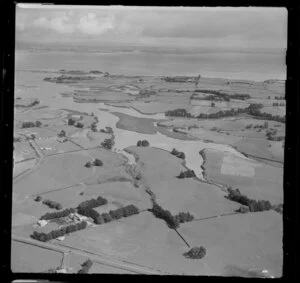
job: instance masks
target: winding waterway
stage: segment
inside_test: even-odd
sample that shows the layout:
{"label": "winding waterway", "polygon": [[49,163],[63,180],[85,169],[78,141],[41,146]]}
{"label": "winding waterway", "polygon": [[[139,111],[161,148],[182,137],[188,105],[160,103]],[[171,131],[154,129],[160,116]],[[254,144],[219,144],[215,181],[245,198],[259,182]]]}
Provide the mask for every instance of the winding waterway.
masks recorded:
{"label": "winding waterway", "polygon": [[[211,143],[206,143],[202,141],[191,141],[181,140],[169,137],[158,132],[155,134],[144,134],[117,128],[116,125],[119,118],[109,112],[118,112],[140,118],[148,118],[160,120],[166,117],[161,113],[153,115],[149,115],[143,114],[131,108],[109,106],[102,103],[78,103],[74,102],[72,97],[64,97],[60,95],[61,92],[70,91],[73,86],[69,86],[42,81],[44,74],[31,73],[32,77],[26,71],[26,77],[27,83],[38,85],[37,89],[23,89],[17,93],[25,97],[37,97],[40,101],[42,105],[46,105],[55,110],[62,109],[68,109],[83,112],[92,113],[99,118],[97,126],[98,130],[108,126],[113,129],[115,137],[115,143],[113,151],[123,154],[127,158],[129,163],[134,164],[135,160],[134,156],[123,150],[130,146],[135,146],[138,140],[147,139],[152,147],[170,151],[174,148],[185,153],[185,166],[194,171],[197,177],[203,180],[202,167],[203,160],[199,151],[205,148],[223,150],[234,154],[242,158],[247,158],[231,147],[226,145]],[[22,80],[17,82],[21,84]]]}

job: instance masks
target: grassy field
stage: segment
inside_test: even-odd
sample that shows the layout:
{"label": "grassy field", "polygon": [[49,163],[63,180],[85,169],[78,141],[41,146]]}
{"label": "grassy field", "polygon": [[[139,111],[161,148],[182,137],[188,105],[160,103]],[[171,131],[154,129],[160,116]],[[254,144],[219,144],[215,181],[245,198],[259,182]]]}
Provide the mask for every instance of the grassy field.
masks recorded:
{"label": "grassy field", "polygon": [[213,267],[216,272],[221,275],[236,276],[233,271],[228,272],[229,267],[231,266],[245,270],[254,269],[260,270],[265,269],[269,270],[270,274],[279,278],[282,274],[282,264],[283,260],[282,253],[282,239],[283,235],[282,216],[274,211],[266,211],[246,214],[231,215],[204,221],[185,223],[180,226],[179,230],[191,246],[200,245],[205,246],[207,253],[204,260],[208,265]]}
{"label": "grassy field", "polygon": [[11,266],[13,272],[22,272],[26,273],[30,272],[39,273],[43,272],[51,268],[55,268],[59,266],[62,258],[62,254],[57,252],[46,249],[39,248],[34,246],[12,241],[11,250]]}
{"label": "grassy field", "polygon": [[283,202],[283,176],[282,171],[283,169],[268,165],[262,165],[261,163],[247,159],[243,159],[224,152],[208,150],[204,150],[207,160],[205,164],[205,171],[208,179],[240,189],[241,193],[251,198],[268,200],[272,203],[276,204]]}

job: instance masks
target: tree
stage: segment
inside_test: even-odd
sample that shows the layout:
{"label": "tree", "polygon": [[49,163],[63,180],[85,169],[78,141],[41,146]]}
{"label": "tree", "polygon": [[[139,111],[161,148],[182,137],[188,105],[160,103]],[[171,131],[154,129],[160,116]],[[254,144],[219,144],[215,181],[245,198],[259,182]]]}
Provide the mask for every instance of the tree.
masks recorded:
{"label": "tree", "polygon": [[149,142],[147,140],[143,140],[142,143],[143,148],[144,147],[148,147],[149,146]]}
{"label": "tree", "polygon": [[93,163],[93,165],[98,166],[102,166],[103,164],[103,162],[101,160],[97,159],[95,159]]}
{"label": "tree", "polygon": [[92,122],[91,129],[94,133],[95,132],[97,131],[97,127],[95,121],[93,124]]}
{"label": "tree", "polygon": [[211,107],[215,107],[215,103],[213,101],[211,104]]}
{"label": "tree", "polygon": [[71,126],[75,124],[75,120],[74,120],[71,118],[69,118],[68,121],[68,125],[69,125]]}
{"label": "tree", "polygon": [[42,200],[41,196],[37,196],[35,199],[36,202],[38,202]]}
{"label": "tree", "polygon": [[110,214],[106,213],[103,213],[102,216],[105,222],[106,223],[111,222],[113,220]]}
{"label": "tree", "polygon": [[83,128],[84,126],[84,124],[80,122],[77,122],[75,126],[79,128]]}
{"label": "tree", "polygon": [[43,124],[39,121],[36,121],[35,124],[36,127],[39,127]]}
{"label": "tree", "polygon": [[88,168],[92,167],[92,164],[89,160],[89,162],[87,162],[84,166]]}
{"label": "tree", "polygon": [[95,224],[100,225],[105,223],[105,221],[102,215],[100,215],[96,218],[95,223]]}

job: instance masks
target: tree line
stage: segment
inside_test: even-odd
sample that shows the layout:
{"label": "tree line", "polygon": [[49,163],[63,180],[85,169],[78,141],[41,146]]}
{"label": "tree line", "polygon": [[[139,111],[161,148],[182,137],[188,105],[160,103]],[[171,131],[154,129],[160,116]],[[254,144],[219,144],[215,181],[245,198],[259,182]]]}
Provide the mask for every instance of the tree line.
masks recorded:
{"label": "tree line", "polygon": [[42,203],[46,205],[50,208],[54,209],[59,210],[63,208],[61,204],[55,201],[49,200],[47,199],[42,202]]}
{"label": "tree line", "polygon": [[23,122],[21,126],[21,128],[30,128],[35,127],[39,127],[43,124],[41,122],[37,120],[38,121],[33,122],[27,121],[29,122]]}
{"label": "tree line", "polygon": [[252,212],[260,211],[264,211],[272,209],[272,206],[270,202],[265,200],[258,200],[250,199],[246,196],[241,194],[240,190],[238,189],[233,189],[229,188],[228,190],[228,194],[227,198],[233,201],[237,202],[241,204],[249,207],[249,211]]}
{"label": "tree line", "polygon": [[166,117],[167,116],[184,117],[188,118],[209,119],[216,119],[225,117],[236,116],[242,114],[246,114],[251,115],[259,119],[278,121],[277,122],[285,123],[285,116],[273,115],[269,113],[264,112],[260,112],[260,110],[264,106],[261,104],[252,103],[248,107],[244,108],[239,108],[235,109],[233,108],[229,110],[221,110],[215,113],[211,113],[209,114],[205,113],[201,113],[197,116],[193,116],[184,109],[178,108],[180,109],[170,110],[165,112]]}
{"label": "tree line", "polygon": [[87,227],[87,223],[86,221],[82,221],[75,224],[68,225],[56,230],[52,230],[51,232],[47,233],[40,232],[34,231],[32,235],[30,236],[34,239],[44,242],[50,241],[51,240],[65,235],[70,233],[85,229]]}
{"label": "tree line", "polygon": [[40,220],[49,220],[58,218],[65,217],[72,213],[74,213],[77,211],[73,208],[69,208],[62,210],[63,211],[49,213],[49,212],[40,217]]}
{"label": "tree line", "polygon": [[[230,101],[230,99],[246,100],[251,98],[252,97],[248,94],[240,94],[238,93],[230,94],[219,91],[213,90],[204,90],[198,89],[194,91],[203,93],[212,94],[212,95],[202,98],[199,99],[201,100],[217,100]],[[194,97],[191,98],[195,99]],[[196,98],[198,99],[200,98]]]}
{"label": "tree line", "polygon": [[126,206],[115,210],[110,210],[109,213],[104,213],[100,214],[95,210],[93,208],[87,207],[82,207],[78,208],[78,213],[85,216],[92,218],[95,224],[102,224],[110,222],[114,220],[140,213],[139,212],[139,209],[135,206],[131,204],[131,205]]}
{"label": "tree line", "polygon": [[107,204],[107,200],[104,198],[100,196],[96,199],[92,199],[84,201],[79,204],[77,208],[79,209],[82,208],[92,208],[101,206]]}

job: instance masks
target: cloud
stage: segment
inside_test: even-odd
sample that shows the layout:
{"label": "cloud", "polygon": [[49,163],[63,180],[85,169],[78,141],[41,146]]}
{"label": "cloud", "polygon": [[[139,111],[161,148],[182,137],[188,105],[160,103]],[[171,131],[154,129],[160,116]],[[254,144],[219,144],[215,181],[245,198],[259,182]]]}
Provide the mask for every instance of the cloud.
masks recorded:
{"label": "cloud", "polygon": [[199,42],[230,45],[235,42],[241,45],[258,45],[263,44],[272,46],[277,45],[286,46],[287,16],[285,9],[272,9],[268,8],[254,9],[249,8],[239,9],[213,9],[209,10],[187,9],[132,9],[117,8],[113,9],[74,8],[70,5],[68,9],[57,8],[49,9],[38,8],[32,9],[18,8],[17,15],[16,27],[20,34],[32,34],[34,38],[39,33],[42,37],[46,30],[53,32],[53,37],[62,35],[60,42],[71,40],[97,40],[102,42],[111,40],[115,41],[122,40],[142,42],[161,42],[166,38],[182,41],[188,41],[192,39]]}
{"label": "cloud", "polygon": [[37,19],[33,22],[33,25],[36,27],[43,28],[47,28],[55,31],[59,33],[73,33],[75,30],[74,26],[70,21],[70,16],[66,15],[55,17],[49,19],[45,17],[41,17]]}
{"label": "cloud", "polygon": [[87,15],[80,18],[79,22],[76,26],[77,29],[81,32],[85,34],[94,35],[98,35],[103,34],[113,29],[114,25],[115,19],[113,15],[103,18],[97,18],[96,14],[92,13],[88,13]]}

